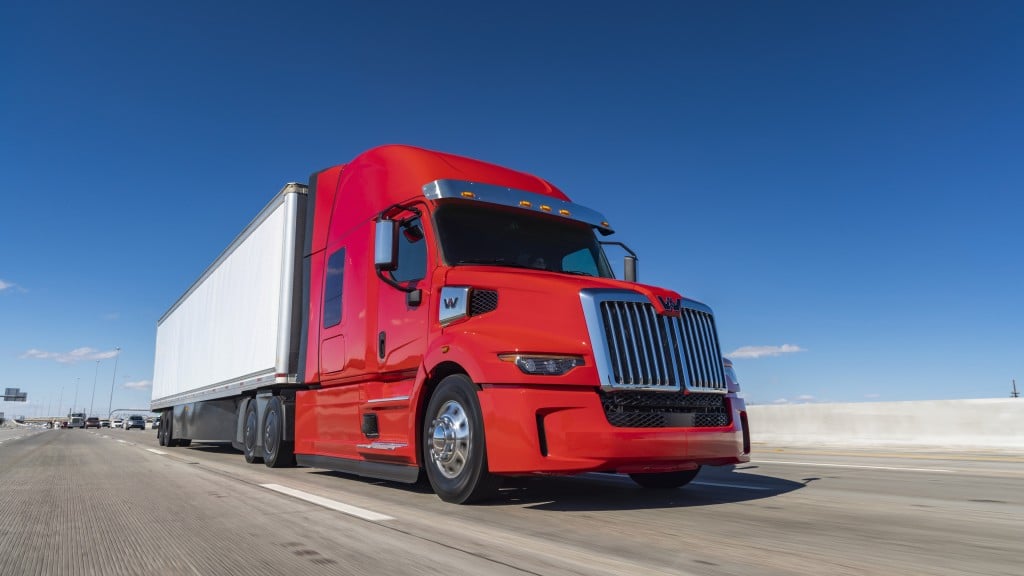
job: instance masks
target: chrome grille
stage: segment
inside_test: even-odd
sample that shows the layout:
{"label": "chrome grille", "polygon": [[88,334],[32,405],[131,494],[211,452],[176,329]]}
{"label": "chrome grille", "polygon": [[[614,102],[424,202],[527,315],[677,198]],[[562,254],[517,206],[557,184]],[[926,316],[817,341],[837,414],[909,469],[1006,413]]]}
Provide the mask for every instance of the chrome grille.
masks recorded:
{"label": "chrome grille", "polygon": [[675,390],[683,389],[708,392],[726,392],[726,385],[713,314],[703,304],[683,299],[680,317],[658,315],[647,297],[631,292],[594,290],[581,293],[603,386],[610,389]]}

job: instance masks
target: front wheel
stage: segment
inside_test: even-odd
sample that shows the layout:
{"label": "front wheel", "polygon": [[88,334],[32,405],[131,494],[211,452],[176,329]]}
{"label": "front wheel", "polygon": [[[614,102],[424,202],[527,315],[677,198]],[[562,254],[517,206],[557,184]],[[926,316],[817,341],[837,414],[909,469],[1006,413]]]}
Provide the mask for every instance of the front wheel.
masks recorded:
{"label": "front wheel", "polygon": [[639,485],[645,488],[656,489],[674,489],[688,484],[696,477],[700,470],[699,465],[696,469],[662,473],[635,473],[629,475],[632,480]]}
{"label": "front wheel", "polygon": [[435,493],[444,501],[458,504],[475,502],[494,496],[500,485],[500,479],[489,472],[488,468],[483,420],[476,388],[466,375],[454,374],[443,379],[430,399],[424,419],[423,432],[423,459],[428,479]]}

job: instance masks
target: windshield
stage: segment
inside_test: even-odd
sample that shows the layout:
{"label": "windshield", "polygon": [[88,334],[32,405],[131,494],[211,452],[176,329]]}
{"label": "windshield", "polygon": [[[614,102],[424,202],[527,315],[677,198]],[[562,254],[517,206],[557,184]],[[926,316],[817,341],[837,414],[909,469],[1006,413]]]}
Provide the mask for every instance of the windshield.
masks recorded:
{"label": "windshield", "polygon": [[559,272],[612,278],[613,274],[590,225],[560,217],[546,215],[482,204],[453,203],[439,207],[434,216],[445,261],[450,265],[479,264],[531,268]]}

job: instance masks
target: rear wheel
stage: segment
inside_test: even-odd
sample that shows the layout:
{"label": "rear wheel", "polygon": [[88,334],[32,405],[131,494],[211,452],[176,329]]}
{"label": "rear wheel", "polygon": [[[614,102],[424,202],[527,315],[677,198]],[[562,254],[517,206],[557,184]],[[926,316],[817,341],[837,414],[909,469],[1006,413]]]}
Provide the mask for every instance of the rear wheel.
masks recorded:
{"label": "rear wheel", "polygon": [[262,461],[261,457],[257,455],[256,445],[258,432],[258,423],[256,403],[255,399],[248,402],[244,420],[243,436],[244,448],[244,456],[247,463],[258,463]]}
{"label": "rear wheel", "polygon": [[488,469],[483,420],[475,386],[466,375],[454,374],[443,379],[430,399],[424,419],[423,444],[424,465],[432,488],[443,501],[455,503],[470,503],[486,499],[495,495],[500,485],[500,478],[490,474]]}
{"label": "rear wheel", "polygon": [[173,423],[170,417],[170,411],[161,417],[160,428],[160,432],[164,437],[164,445],[168,447],[175,447],[180,445],[181,441],[173,439]]}
{"label": "rear wheel", "polygon": [[653,489],[674,489],[688,484],[696,477],[700,470],[700,467],[690,470],[685,470],[673,472],[659,473],[637,473],[628,475],[634,482],[643,487]]}
{"label": "rear wheel", "polygon": [[284,404],[279,396],[273,396],[268,403],[264,414],[263,433],[263,459],[266,466],[273,468],[290,467],[295,465],[294,444],[290,441],[283,441],[284,425]]}
{"label": "rear wheel", "polygon": [[157,434],[158,438],[158,444],[161,446],[167,446],[167,426],[162,418]]}

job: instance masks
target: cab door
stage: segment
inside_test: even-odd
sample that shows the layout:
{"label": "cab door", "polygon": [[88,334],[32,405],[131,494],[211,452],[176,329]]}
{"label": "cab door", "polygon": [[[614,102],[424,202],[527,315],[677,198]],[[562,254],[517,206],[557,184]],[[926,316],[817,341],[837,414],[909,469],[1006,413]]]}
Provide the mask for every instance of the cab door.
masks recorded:
{"label": "cab door", "polygon": [[398,260],[396,268],[389,272],[381,272],[392,283],[378,277],[377,343],[378,379],[385,389],[377,392],[370,391],[371,396],[378,394],[388,397],[409,395],[425,350],[428,331],[428,312],[431,293],[428,271],[433,269],[432,232],[429,228],[429,220],[417,211],[408,210],[393,217],[400,223],[397,236]]}

